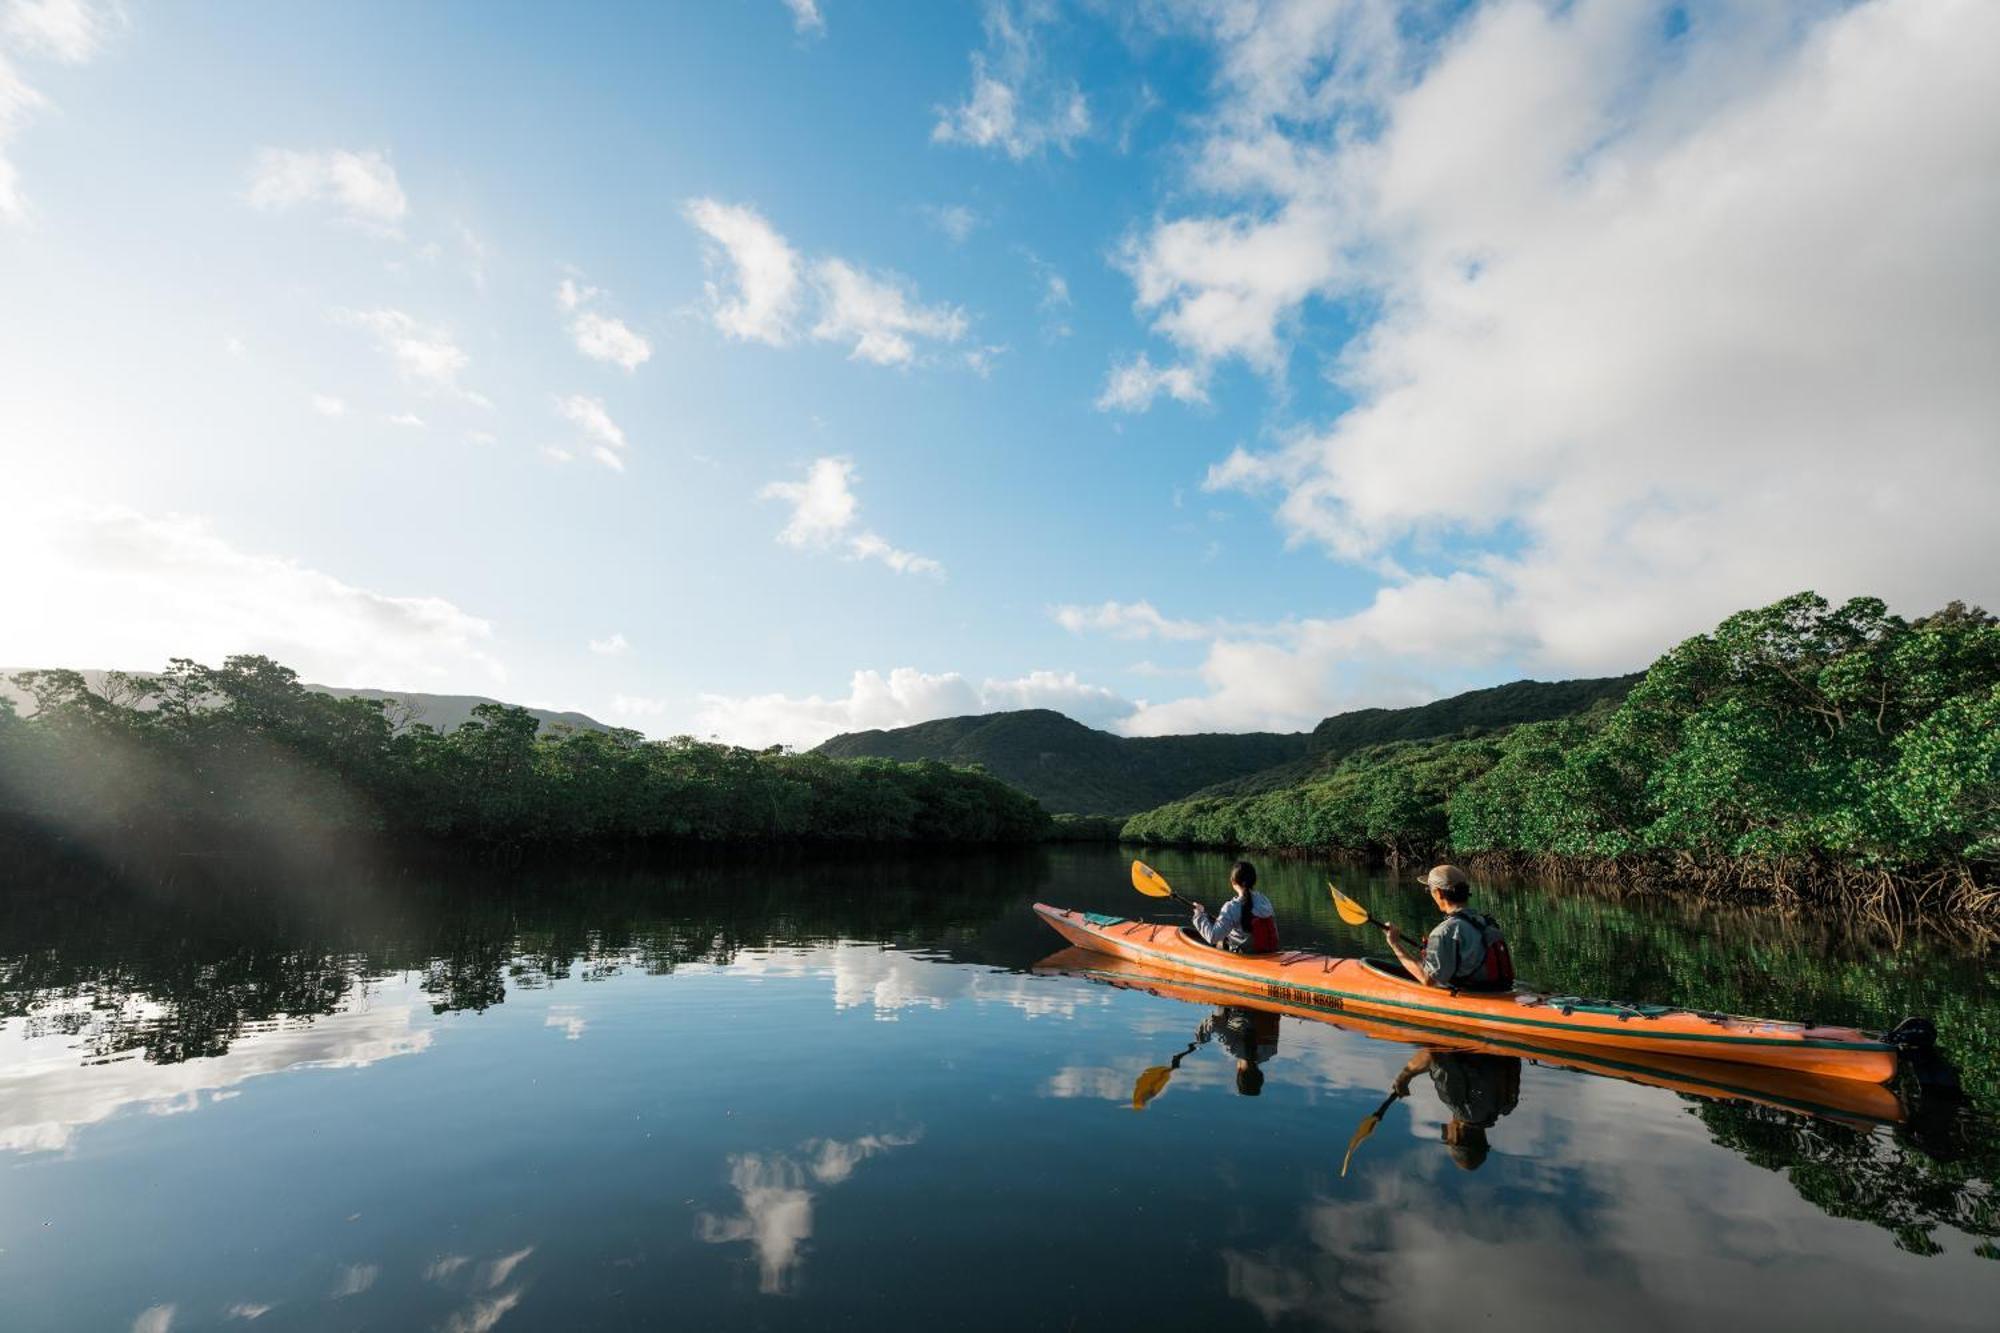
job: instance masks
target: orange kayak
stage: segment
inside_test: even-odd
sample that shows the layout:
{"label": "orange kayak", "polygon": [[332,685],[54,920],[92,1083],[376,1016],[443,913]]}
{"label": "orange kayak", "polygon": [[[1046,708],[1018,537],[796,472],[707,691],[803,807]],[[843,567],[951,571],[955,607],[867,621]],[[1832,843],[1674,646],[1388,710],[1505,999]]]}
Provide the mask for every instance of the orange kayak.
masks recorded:
{"label": "orange kayak", "polygon": [[1418,984],[1398,967],[1372,959],[1337,958],[1298,950],[1260,956],[1235,954],[1206,945],[1184,928],[1037,904],[1034,910],[1072,945],[1192,978],[1222,982],[1268,1003],[1393,1020],[1588,1050],[1619,1050],[1745,1064],[1879,1084],[1896,1075],[1898,1049],[1879,1035],[1853,1029],[1546,994],[1520,985],[1505,993],[1454,992]]}
{"label": "orange kayak", "polygon": [[1257,1009],[1354,1032],[1373,1039],[1438,1049],[1474,1051],[1529,1059],[1537,1063],[1716,1100],[1748,1101],[1859,1126],[1902,1123],[1908,1114],[1894,1091],[1881,1085],[1778,1068],[1633,1051],[1593,1049],[1540,1040],[1529,1034],[1475,1034],[1425,1022],[1364,1016],[1268,999],[1249,986],[1227,980],[1203,980],[1152,968],[1142,963],[1072,946],[1036,963],[1035,972],[1064,975],[1202,1006],[1235,1006]]}

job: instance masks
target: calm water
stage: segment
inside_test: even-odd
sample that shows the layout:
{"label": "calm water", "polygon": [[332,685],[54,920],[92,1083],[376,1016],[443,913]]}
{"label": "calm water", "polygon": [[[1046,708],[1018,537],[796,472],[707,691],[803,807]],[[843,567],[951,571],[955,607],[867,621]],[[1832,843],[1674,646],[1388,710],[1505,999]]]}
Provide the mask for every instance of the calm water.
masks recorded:
{"label": "calm water", "polygon": [[[106,873],[37,868],[0,891],[0,1321],[5,1330],[769,1328],[1734,1328],[1992,1328],[2000,1291],[1995,1194],[2000,1142],[1983,1111],[1937,1100],[1846,1121],[1488,1055],[1435,1054],[1340,1175],[1348,1141],[1422,1047],[1298,1019],[1236,1012],[1032,969],[1061,943],[1027,911],[1034,899],[1140,915],[1120,853],[1093,848],[971,860],[743,861],[653,871],[412,872],[311,863],[261,871],[202,860],[137,890]],[[1992,1102],[2000,1003],[1984,962],[1914,940],[1892,955],[1807,925],[1511,886],[1487,900],[1511,926],[1523,973],[1563,988],[1883,1024],[1914,1008],[1938,1017],[1976,1101]],[[1267,866],[1289,946],[1365,949],[1330,913],[1318,868]],[[1154,862],[1182,888],[1213,899],[1223,861],[1162,853]],[[1416,892],[1344,872],[1343,883],[1412,925],[1424,920]],[[1168,1085],[1135,1111],[1134,1080],[1182,1055]]]}

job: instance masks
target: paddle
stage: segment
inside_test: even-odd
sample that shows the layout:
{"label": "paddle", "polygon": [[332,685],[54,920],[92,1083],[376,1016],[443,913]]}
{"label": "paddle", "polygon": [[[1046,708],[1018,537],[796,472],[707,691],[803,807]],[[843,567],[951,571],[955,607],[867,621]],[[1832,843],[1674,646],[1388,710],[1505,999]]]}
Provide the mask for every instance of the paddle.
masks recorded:
{"label": "paddle", "polygon": [[1133,1109],[1141,1110],[1162,1092],[1186,1055],[1193,1052],[1199,1044],[1199,1040],[1191,1043],[1167,1065],[1150,1067],[1141,1073],[1136,1080],[1133,1095]]}
{"label": "paddle", "polygon": [[1340,1175],[1344,1178],[1354,1155],[1359,1146],[1370,1136],[1379,1125],[1390,1106],[1404,1093],[1392,1091],[1388,1098],[1370,1115],[1363,1120],[1350,1140],[1340,1170]]}
{"label": "paddle", "polygon": [[1172,898],[1191,907],[1197,905],[1174,891],[1164,877],[1141,861],[1135,860],[1132,864],[1131,876],[1133,887],[1142,894],[1156,898]]}
{"label": "paddle", "polygon": [[1392,924],[1373,917],[1362,903],[1344,894],[1329,882],[1328,887],[1340,918],[1348,925],[1355,926],[1371,925],[1389,930],[1406,941],[1411,938]]}

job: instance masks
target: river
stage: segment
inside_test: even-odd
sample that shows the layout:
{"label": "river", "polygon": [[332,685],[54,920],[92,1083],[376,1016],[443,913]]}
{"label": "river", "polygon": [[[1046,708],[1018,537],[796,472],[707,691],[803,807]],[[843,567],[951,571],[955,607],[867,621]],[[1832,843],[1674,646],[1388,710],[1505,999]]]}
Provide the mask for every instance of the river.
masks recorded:
{"label": "river", "polygon": [[[1125,854],[1106,847],[1062,847],[979,857],[738,856],[643,868],[473,870],[322,859],[183,858],[168,875],[37,861],[0,888],[0,1328],[57,1330],[758,1328],[1205,1329],[1991,1328],[2000,1292],[2000,1138],[1993,1121],[2000,997],[1985,961],[1939,940],[1856,940],[1821,922],[1523,884],[1490,885],[1480,900],[1507,924],[1521,974],[1559,989],[1883,1027],[1912,1011],[1935,1017],[1971,1098],[1829,1104],[1716,1082],[1587,1072],[1555,1058],[1460,1051],[1035,969],[1062,945],[1028,910],[1035,900],[1131,915],[1161,914],[1127,887]],[[1329,873],[1378,912],[1427,926],[1428,901],[1407,882],[1293,860],[1263,867],[1289,946],[1359,954],[1380,944],[1339,924],[1323,887]],[[1218,856],[1148,855],[1178,887],[1214,902],[1227,865]],[[1341,1172],[1351,1140],[1405,1070],[1410,1078]]]}

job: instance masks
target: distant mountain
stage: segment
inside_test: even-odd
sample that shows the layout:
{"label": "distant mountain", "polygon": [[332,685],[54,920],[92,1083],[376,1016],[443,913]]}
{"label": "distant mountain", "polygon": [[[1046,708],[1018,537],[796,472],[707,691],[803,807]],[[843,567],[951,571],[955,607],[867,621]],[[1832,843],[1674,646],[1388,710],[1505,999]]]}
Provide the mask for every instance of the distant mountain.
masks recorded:
{"label": "distant mountain", "polygon": [[[412,719],[441,731],[451,731],[469,719],[475,706],[503,702],[483,696],[436,694],[412,691],[330,686],[300,682],[304,689],[341,698],[395,699],[412,709]],[[529,708],[544,728],[556,722],[580,729],[607,731],[611,728],[582,713]],[[30,668],[0,668],[0,696],[12,700],[19,711],[28,712],[33,704],[29,695],[12,683],[12,676]],[[87,669],[80,672],[94,689],[101,689],[108,670]],[[144,672],[127,673],[142,677]]]}
{"label": "distant mountain", "polygon": [[1051,710],[1028,710],[949,718],[896,729],[844,733],[825,742],[818,751],[837,757],[876,757],[909,761],[929,759],[977,766],[1037,797],[1053,813],[1127,815],[1195,794],[1244,794],[1293,785],[1358,748],[1398,740],[1423,739],[1570,715],[1625,696],[1639,675],[1557,682],[1519,681],[1402,709],[1363,709],[1326,718],[1311,733],[1248,733],[1126,738],[1095,730]]}
{"label": "distant mountain", "polygon": [[904,760],[935,759],[959,765],[979,765],[993,775],[1037,797],[1052,812],[1124,816],[1175,799],[1209,783],[1262,770],[1306,754],[1305,734],[1255,733],[1126,738],[1089,728],[1055,711],[1038,709],[949,718],[886,731],[874,730],[835,736],[817,749],[833,757],[874,757]]}
{"label": "distant mountain", "polygon": [[1397,709],[1368,708],[1335,715],[1320,722],[1308,736],[1308,754],[1254,774],[1220,780],[1187,795],[1218,796],[1255,794],[1292,786],[1334,766],[1349,753],[1375,745],[1456,735],[1475,729],[1488,731],[1527,722],[1542,721],[1583,713],[1598,705],[1616,705],[1643,676],[1643,672],[1623,676],[1552,682],[1524,680],[1468,692],[1416,706]]}

